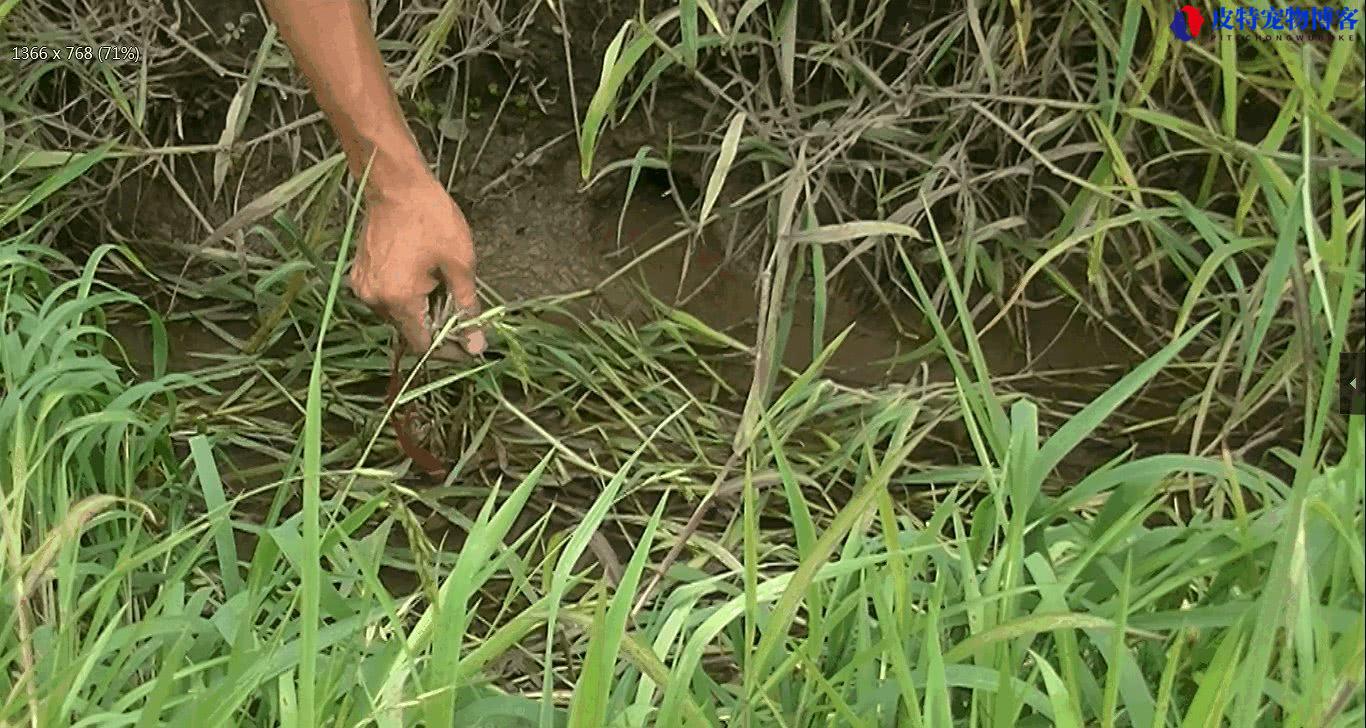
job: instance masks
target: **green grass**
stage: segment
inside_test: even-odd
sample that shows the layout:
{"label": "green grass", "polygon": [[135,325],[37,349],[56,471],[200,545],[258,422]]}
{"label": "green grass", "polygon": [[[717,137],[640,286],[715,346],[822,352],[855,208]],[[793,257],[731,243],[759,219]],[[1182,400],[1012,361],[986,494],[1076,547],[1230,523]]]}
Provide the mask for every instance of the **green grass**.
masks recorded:
{"label": "green grass", "polygon": [[[397,458],[376,384],[387,374],[386,331],[339,286],[358,214],[330,147],[298,129],[255,139],[240,110],[249,97],[276,120],[298,116],[277,93],[292,82],[271,35],[233,64],[201,39],[160,46],[138,67],[6,66],[0,84],[0,726],[1033,726],[1352,726],[1366,719],[1364,418],[1335,412],[1341,354],[1362,349],[1363,174],[1360,36],[1326,46],[1237,40],[1172,46],[1162,4],[993,2],[919,16],[903,30],[892,2],[847,15],[837,2],[720,4],[696,0],[655,16],[613,15],[602,70],[572,95],[583,176],[600,182],[647,167],[701,171],[692,229],[730,226],[734,244],[762,258],[753,342],[658,304],[646,322],[584,317],[564,298],[491,304],[484,315],[502,359],[420,373],[407,390],[458,462],[444,484],[421,485]],[[1132,343],[1139,362],[1101,388],[1052,399],[1015,384],[1048,372],[991,372],[981,329],[1029,315],[1027,305],[1056,295]],[[829,298],[848,285],[924,312],[930,334],[916,356],[947,364],[952,380],[853,387],[829,376],[829,358],[848,338],[824,319]],[[555,11],[488,2],[467,13],[456,2],[399,12],[385,39],[406,90],[468,66],[445,42],[503,51],[535,19],[569,22]],[[171,179],[203,228],[191,240],[117,240],[97,201],[113,184]],[[234,68],[218,146],[163,141],[184,63]],[[636,115],[667,116],[680,87],[715,101],[711,114],[667,144],[604,161],[601,142]],[[290,178],[218,215],[213,201],[247,174],[234,152],[289,141],[304,150]],[[0,3],[0,38],[51,43],[100,30],[36,2]],[[813,299],[812,360],[795,370],[780,365],[799,295]],[[181,357],[187,330],[218,342],[196,360]],[[1168,432],[1164,449],[1126,444],[1137,430]],[[1120,454],[1103,462],[1082,451],[1099,443]]]}

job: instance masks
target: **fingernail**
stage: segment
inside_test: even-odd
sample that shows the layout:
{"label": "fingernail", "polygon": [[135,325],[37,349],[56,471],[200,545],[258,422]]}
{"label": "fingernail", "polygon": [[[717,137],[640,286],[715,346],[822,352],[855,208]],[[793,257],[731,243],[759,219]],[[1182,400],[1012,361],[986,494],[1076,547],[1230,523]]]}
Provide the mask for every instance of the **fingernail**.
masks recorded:
{"label": "fingernail", "polygon": [[486,340],[484,332],[476,330],[468,333],[465,338],[465,348],[472,354],[479,354],[483,352],[486,346]]}

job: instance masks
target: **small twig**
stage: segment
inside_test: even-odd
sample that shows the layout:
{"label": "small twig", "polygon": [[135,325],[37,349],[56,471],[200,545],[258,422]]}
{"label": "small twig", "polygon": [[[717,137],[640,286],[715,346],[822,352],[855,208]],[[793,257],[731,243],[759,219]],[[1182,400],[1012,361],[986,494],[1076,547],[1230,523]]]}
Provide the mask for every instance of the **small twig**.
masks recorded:
{"label": "small twig", "polygon": [[600,531],[595,531],[590,538],[588,545],[601,564],[605,578],[614,589],[619,586],[624,571],[620,560],[605,537]]}
{"label": "small twig", "polygon": [[571,132],[564,132],[541,145],[515,162],[505,171],[497,177],[481,187],[477,196],[481,198],[488,194],[492,189],[503,183],[515,172],[520,168],[538,163],[546,151],[569,136]]}
{"label": "small twig", "polygon": [[698,504],[668,553],[655,571],[650,581],[640,595],[630,614],[632,621],[636,618],[677,558],[686,544],[699,528],[715,499],[721,492],[727,476],[738,462],[743,451],[735,450],[719,471],[708,492]]}
{"label": "small twig", "polygon": [[477,168],[480,160],[491,139],[506,108],[508,100],[512,97],[512,90],[521,77],[521,70],[517,69],[509,83],[489,124],[482,142],[476,152],[470,166],[471,170]]}

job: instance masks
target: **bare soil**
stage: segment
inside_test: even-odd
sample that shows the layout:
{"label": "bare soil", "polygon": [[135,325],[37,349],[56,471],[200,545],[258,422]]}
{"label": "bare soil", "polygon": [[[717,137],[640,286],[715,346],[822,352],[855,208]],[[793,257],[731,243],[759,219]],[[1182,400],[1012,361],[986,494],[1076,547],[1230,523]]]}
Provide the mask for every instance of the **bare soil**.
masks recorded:
{"label": "bare soil", "polygon": [[[513,303],[596,288],[611,276],[615,282],[572,304],[590,315],[641,319],[653,313],[642,291],[743,342],[753,343],[760,260],[753,252],[734,253],[733,228],[717,224],[700,236],[685,235],[668,247],[655,248],[685,225],[679,202],[689,203],[706,175],[704,169],[675,169],[673,190],[654,175],[644,176],[627,205],[625,171],[586,189],[579,173],[574,117],[563,73],[562,49],[531,33],[524,63],[511,68],[502,61],[479,62],[468,86],[473,101],[438,83],[424,84],[403,102],[417,139],[467,215],[476,234],[481,293],[492,303]],[[235,155],[225,188],[216,197],[211,190],[213,154],[169,158],[170,174],[143,174],[113,193],[111,222],[119,236],[145,248],[172,274],[214,227],[328,150],[332,134],[322,123],[303,128],[301,146],[271,141]],[[1082,323],[1089,318],[1061,303],[1006,320],[980,335],[978,342],[992,370],[1004,383],[1065,407],[1087,401],[1139,356],[1113,333]],[[852,325],[852,330],[825,372],[844,385],[871,387],[912,381],[949,382],[953,376],[946,360],[931,348],[932,330],[917,307],[905,301],[890,308],[870,303],[857,287],[835,285],[828,303],[824,342]],[[680,132],[694,132],[704,124],[702,108],[676,99],[653,117],[639,112],[606,133],[596,164],[629,158],[643,144],[662,149]],[[217,139],[233,85],[202,74],[185,82],[185,96],[175,102],[194,112],[181,142],[210,143]],[[191,321],[172,328],[172,366],[185,370],[204,363],[231,345]],[[811,362],[813,306],[809,284],[796,303],[784,363],[798,370]],[[221,53],[249,55],[259,40],[260,19],[240,23],[251,3],[228,13],[226,3],[205,15],[210,28],[232,22],[247,31],[224,41]],[[259,97],[244,138],[252,139],[292,120],[278,118],[279,99]],[[591,90],[598,68],[576,50],[577,87]],[[282,106],[299,119],[316,111],[309,99],[300,95]],[[723,370],[739,392],[748,385],[749,371],[734,366]],[[239,253],[279,256],[248,235]],[[132,332],[123,337],[131,349],[145,351],[147,342]],[[602,33],[592,25],[578,28],[579,38]],[[334,227],[339,234],[346,218],[339,208]],[[255,322],[243,318],[240,336],[250,332]],[[630,263],[629,275],[614,275]],[[1030,372],[1016,383],[1012,374]],[[293,415],[281,412],[282,425]]]}

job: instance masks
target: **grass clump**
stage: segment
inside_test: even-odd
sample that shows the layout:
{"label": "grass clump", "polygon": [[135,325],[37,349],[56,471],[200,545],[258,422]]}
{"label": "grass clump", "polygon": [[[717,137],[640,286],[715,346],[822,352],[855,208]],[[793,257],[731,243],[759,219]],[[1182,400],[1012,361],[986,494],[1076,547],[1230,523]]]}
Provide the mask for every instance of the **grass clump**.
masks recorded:
{"label": "grass clump", "polygon": [[[1360,41],[1316,46],[1220,39],[1212,45],[1170,45],[1164,8],[1147,3],[992,3],[911,13],[893,4],[687,2],[622,14],[593,50],[602,74],[565,74],[582,176],[636,186],[646,168],[700,179],[698,199],[683,200],[679,245],[727,225],[730,251],[757,262],[754,325],[727,331],[650,298],[643,321],[593,314],[577,304],[595,291],[493,305],[484,314],[502,358],[418,371],[399,401],[423,408],[427,439],[453,454],[451,476],[436,485],[411,477],[388,432],[386,332],[339,288],[358,213],[330,148],[300,125],[259,135],[228,113],[204,146],[169,134],[177,76],[197,63],[219,68],[277,119],[299,119],[273,34],[211,42],[147,8],[102,32],[166,40],[136,68],[25,67],[0,78],[0,542],[0,725],[689,726],[1353,726],[1365,719],[1364,418],[1337,413],[1337,371],[1362,341],[1361,99],[1341,92],[1362,73]],[[446,78],[468,129],[495,137],[499,122],[469,113],[475,59],[515,64],[519,47],[582,70],[569,39],[594,37],[554,7],[485,3],[467,14],[454,3],[396,9],[379,23],[404,90],[419,96]],[[987,361],[986,330],[1026,322],[1038,298],[1057,298],[1134,345],[1135,362],[1100,388],[1041,395],[1029,382],[1059,375],[1026,367],[1003,378]],[[885,308],[925,319],[910,363],[942,365],[945,377],[892,376],[872,387],[840,381],[830,363],[852,335],[826,315],[856,269]],[[89,203],[117,181],[168,185],[201,227],[191,235],[122,240],[123,223]],[[18,43],[97,32],[39,2],[0,3],[0,34]],[[297,155],[288,173],[254,200],[223,201],[246,150],[279,144]],[[635,114],[696,124],[621,160],[601,156]],[[1280,102],[1267,129],[1248,128],[1249,97]],[[530,110],[550,88],[504,83]],[[1159,448],[1130,440],[1136,428],[1176,433]],[[793,365],[787,341],[809,334],[811,356]],[[63,105],[76,87],[89,114]]]}

